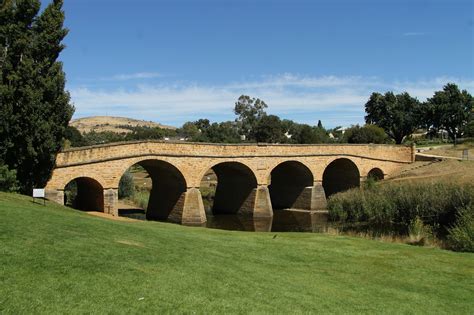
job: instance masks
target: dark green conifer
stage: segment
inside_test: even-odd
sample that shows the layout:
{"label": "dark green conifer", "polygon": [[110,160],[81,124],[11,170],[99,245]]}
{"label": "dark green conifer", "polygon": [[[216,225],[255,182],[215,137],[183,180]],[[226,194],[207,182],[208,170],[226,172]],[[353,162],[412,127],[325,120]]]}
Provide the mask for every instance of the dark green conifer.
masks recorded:
{"label": "dark green conifer", "polygon": [[65,131],[74,111],[69,95],[65,90],[65,75],[62,69],[62,63],[56,60],[64,47],[61,43],[68,31],[63,27],[64,15],[62,8],[63,1],[55,0],[38,16],[40,5],[38,0],[11,0],[3,3],[0,15],[0,47],[1,53],[0,110],[0,162],[17,171],[17,177],[22,192],[29,193],[33,187],[43,187],[49,178],[54,164],[56,154],[60,150]]}

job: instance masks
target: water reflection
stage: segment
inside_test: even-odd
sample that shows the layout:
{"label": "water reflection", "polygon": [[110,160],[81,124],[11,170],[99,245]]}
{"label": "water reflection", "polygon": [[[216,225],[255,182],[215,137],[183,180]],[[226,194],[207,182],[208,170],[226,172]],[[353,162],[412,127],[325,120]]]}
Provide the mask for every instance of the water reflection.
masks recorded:
{"label": "water reflection", "polygon": [[118,209],[118,212],[119,216],[126,217],[134,219],[142,220],[146,220],[146,214],[145,210],[139,208],[133,209],[130,208],[126,209]]}
{"label": "water reflection", "polygon": [[[228,230],[264,232],[326,232],[328,228],[327,211],[314,211],[291,209],[275,210],[273,218],[255,218],[247,216],[231,215],[213,215],[207,214],[207,222],[203,225],[208,228]],[[120,209],[118,215],[141,220],[146,220],[145,211],[141,209]]]}
{"label": "water reflection", "polygon": [[258,218],[246,217],[235,215],[230,215],[208,216],[206,226],[206,227],[211,228],[229,230],[251,231],[262,232],[325,232],[327,229],[327,211],[311,211],[303,210],[287,209],[285,210],[275,210],[273,218]]}
{"label": "water reflection", "polygon": [[272,218],[253,218],[248,216],[228,215],[216,215],[212,216],[208,216],[205,226],[209,228],[217,229],[230,230],[245,231],[266,232],[270,232],[272,229]]}

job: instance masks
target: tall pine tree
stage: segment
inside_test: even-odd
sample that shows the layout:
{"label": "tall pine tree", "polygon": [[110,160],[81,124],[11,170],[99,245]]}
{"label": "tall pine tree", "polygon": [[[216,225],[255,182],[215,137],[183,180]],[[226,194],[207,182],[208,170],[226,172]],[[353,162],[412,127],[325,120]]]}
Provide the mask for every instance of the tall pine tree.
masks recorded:
{"label": "tall pine tree", "polygon": [[54,165],[56,153],[60,150],[65,131],[74,111],[69,95],[65,90],[65,75],[62,69],[62,63],[56,60],[64,47],[61,43],[67,33],[64,24],[63,0],[55,0],[39,15],[40,4],[38,0],[4,0],[0,12],[0,62],[1,71],[0,94],[0,162],[5,164],[11,169],[16,169],[22,192],[30,194],[32,187],[43,187],[49,178]]}

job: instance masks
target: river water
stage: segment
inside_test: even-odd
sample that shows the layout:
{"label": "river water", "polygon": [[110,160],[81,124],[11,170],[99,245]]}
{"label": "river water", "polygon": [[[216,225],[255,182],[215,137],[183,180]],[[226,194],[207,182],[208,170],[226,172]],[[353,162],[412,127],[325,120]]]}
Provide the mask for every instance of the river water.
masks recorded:
{"label": "river water", "polygon": [[[215,229],[243,231],[268,232],[326,232],[328,228],[327,216],[327,212],[323,211],[312,211],[292,209],[287,209],[283,210],[275,210],[273,218],[255,218],[247,216],[231,215],[215,215],[207,214],[207,221],[203,226]],[[120,216],[143,220],[147,220],[143,209],[124,209],[119,211]]]}

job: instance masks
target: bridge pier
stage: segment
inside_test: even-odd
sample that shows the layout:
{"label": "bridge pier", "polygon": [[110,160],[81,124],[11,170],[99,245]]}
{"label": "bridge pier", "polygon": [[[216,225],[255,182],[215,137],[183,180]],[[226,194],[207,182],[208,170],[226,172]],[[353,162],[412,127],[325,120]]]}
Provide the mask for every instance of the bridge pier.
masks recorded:
{"label": "bridge pier", "polygon": [[64,205],[64,190],[49,189],[45,189],[45,198],[48,200],[52,201],[61,205]]}
{"label": "bridge pier", "polygon": [[270,195],[269,191],[268,186],[264,185],[259,185],[254,191],[255,197],[253,207],[253,217],[258,218],[268,218],[273,217],[273,212]]}
{"label": "bridge pier", "polygon": [[103,211],[114,216],[118,216],[118,188],[112,188],[108,189],[104,189],[103,192],[104,207]]}
{"label": "bridge pier", "polygon": [[291,208],[297,209],[308,210],[321,210],[326,209],[327,203],[325,195],[324,189],[321,182],[316,182],[313,186],[305,187],[301,192],[293,204]]}
{"label": "bridge pier", "polygon": [[203,225],[207,220],[205,211],[200,190],[194,187],[192,188],[188,188],[184,195],[184,202],[181,214],[175,213],[170,214],[170,220],[180,223],[184,225]]}
{"label": "bridge pier", "polygon": [[326,210],[327,208],[327,201],[324,189],[321,181],[316,181],[313,186],[309,187],[308,187],[304,190],[307,190],[309,195],[310,195],[309,202],[309,210]]}
{"label": "bridge pier", "polygon": [[299,187],[284,187],[274,191],[272,195],[273,207],[278,210],[285,209],[315,210],[325,210],[327,205],[326,197],[322,182],[318,181],[313,184],[313,186]]}

